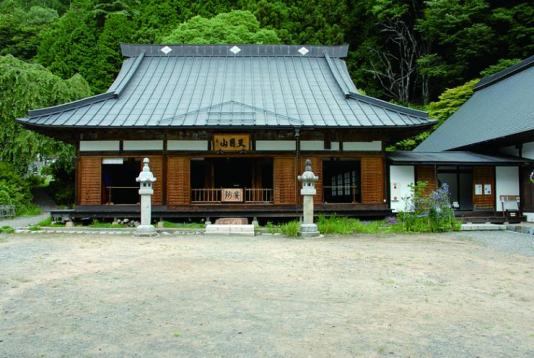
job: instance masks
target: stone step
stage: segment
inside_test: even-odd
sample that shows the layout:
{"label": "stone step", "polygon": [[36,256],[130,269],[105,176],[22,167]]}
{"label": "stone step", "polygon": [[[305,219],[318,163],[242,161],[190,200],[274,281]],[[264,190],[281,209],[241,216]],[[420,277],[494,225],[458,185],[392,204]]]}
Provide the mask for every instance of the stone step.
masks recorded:
{"label": "stone step", "polygon": [[250,224],[244,225],[219,224],[209,224],[206,226],[205,233],[207,234],[230,235],[253,236],[255,235],[255,229],[254,225]]}
{"label": "stone step", "polygon": [[461,227],[461,231],[494,231],[505,230],[507,229],[506,225],[496,224],[487,223],[483,224],[475,224],[470,223],[466,224],[462,224]]}

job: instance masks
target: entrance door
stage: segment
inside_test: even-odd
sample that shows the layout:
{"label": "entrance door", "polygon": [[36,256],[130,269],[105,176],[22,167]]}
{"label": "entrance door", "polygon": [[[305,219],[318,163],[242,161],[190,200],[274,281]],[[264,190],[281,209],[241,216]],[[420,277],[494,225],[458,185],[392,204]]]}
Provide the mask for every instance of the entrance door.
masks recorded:
{"label": "entrance door", "polygon": [[438,186],[440,187],[446,183],[449,188],[449,192],[451,203],[455,210],[473,210],[473,188],[472,184],[473,180],[473,171],[471,167],[451,166],[439,166],[437,170]]}

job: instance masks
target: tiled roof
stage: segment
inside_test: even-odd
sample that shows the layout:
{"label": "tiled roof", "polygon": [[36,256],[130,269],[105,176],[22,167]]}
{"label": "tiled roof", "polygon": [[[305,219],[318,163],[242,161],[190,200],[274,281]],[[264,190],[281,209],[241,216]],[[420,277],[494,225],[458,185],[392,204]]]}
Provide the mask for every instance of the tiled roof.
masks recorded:
{"label": "tiled roof", "polygon": [[206,46],[198,45],[122,45],[123,54],[127,57],[115,81],[106,93],[70,103],[29,112],[29,116],[18,120],[28,126],[97,127],[215,127],[226,126],[271,127],[389,127],[426,126],[433,124],[423,112],[392,104],[359,94],[348,73],[346,65],[342,59],[347,53],[347,46],[229,45]]}
{"label": "tiled roof", "polygon": [[389,154],[388,157],[391,162],[401,164],[413,163],[422,164],[481,164],[479,165],[488,164],[516,164],[530,162],[530,160],[526,160],[513,157],[503,156],[488,155],[464,151],[427,152],[402,151],[398,151]]}
{"label": "tiled roof", "polygon": [[500,138],[534,130],[534,55],[522,62],[481,80],[477,85],[471,98],[466,102],[449,118],[415,149],[415,151],[432,152],[464,148],[472,145],[486,142]]}

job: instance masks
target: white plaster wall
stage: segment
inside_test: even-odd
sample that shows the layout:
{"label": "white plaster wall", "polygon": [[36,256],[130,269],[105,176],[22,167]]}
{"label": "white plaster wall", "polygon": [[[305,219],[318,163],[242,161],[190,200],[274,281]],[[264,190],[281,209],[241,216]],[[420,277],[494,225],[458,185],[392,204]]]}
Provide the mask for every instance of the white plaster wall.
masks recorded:
{"label": "white plaster wall", "polygon": [[523,158],[534,159],[534,142],[527,142],[529,143],[524,143],[522,149],[522,154]]}
{"label": "white plaster wall", "polygon": [[373,141],[369,142],[343,142],[343,150],[346,151],[379,151],[382,149],[382,145],[381,141]]}
{"label": "white plaster wall", "polygon": [[79,147],[81,152],[85,152],[106,151],[120,151],[120,141],[110,140],[89,141],[85,141],[81,140]]}
{"label": "white plaster wall", "polygon": [[320,140],[305,140],[300,142],[300,149],[304,151],[309,150],[324,150],[324,141]]}
{"label": "white plaster wall", "polygon": [[393,212],[405,211],[407,203],[405,199],[411,196],[411,192],[409,185],[414,183],[415,179],[415,173],[414,166],[408,166],[392,165],[389,167],[390,179],[390,206]]}
{"label": "white plaster wall", "polygon": [[124,140],[123,143],[123,150],[127,151],[132,150],[130,151],[145,150],[163,150],[163,140]]}
{"label": "white plaster wall", "polygon": [[502,205],[500,199],[500,195],[515,195],[519,196],[520,191],[519,188],[519,167],[499,166],[495,167],[496,175],[496,205],[497,211],[502,211]]}
{"label": "white plaster wall", "polygon": [[292,151],[296,150],[296,142],[293,140],[256,140],[256,151]]}
{"label": "white plaster wall", "polygon": [[208,140],[167,140],[167,150],[174,151],[172,150],[183,151],[208,151]]}

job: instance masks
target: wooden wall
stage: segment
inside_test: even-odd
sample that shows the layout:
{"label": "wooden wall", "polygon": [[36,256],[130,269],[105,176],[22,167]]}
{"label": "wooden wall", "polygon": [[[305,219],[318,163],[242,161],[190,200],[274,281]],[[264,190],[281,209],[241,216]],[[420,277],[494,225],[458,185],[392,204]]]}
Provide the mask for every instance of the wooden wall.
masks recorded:
{"label": "wooden wall", "polygon": [[361,195],[363,204],[383,204],[385,197],[385,182],[384,175],[385,177],[384,159],[381,157],[361,157]]}
{"label": "wooden wall", "polygon": [[[77,201],[79,205],[98,205],[102,204],[102,159],[106,157],[114,157],[112,156],[81,156],[78,158],[77,187],[78,199]],[[163,157],[160,155],[153,155],[148,157],[150,160],[150,167],[154,175],[157,179],[153,186],[154,192],[152,199],[153,205],[163,205]],[[142,170],[142,157],[123,155],[119,157],[129,158],[134,157],[141,160],[139,171]]]}
{"label": "wooden wall", "polygon": [[294,157],[278,157],[273,159],[273,178],[274,204],[295,204],[297,201],[296,171],[295,162],[296,161]]}
{"label": "wooden wall", "polygon": [[[475,208],[482,209],[486,208],[490,209],[495,207],[495,171],[494,167],[490,166],[474,166],[473,169],[473,204]],[[492,189],[490,195],[486,195],[483,188],[482,195],[476,195],[475,190],[475,184],[487,185],[485,184],[490,184]]]}
{"label": "wooden wall", "polygon": [[[289,205],[301,203],[300,184],[296,177],[304,171],[305,159],[310,158],[312,162],[312,169],[319,178],[317,185],[317,195],[313,198],[316,204],[323,204],[323,160],[332,157],[339,157],[361,161],[361,187],[363,204],[383,204],[386,197],[384,156],[375,154],[368,155],[334,154],[321,154],[302,155],[298,160],[293,156],[283,155],[273,156],[273,203],[277,205]],[[157,179],[154,185],[153,205],[188,206],[191,202],[190,163],[191,156],[177,155],[170,155],[165,158],[161,155],[149,155],[150,167]],[[102,201],[102,187],[101,178],[102,158],[114,156],[144,158],[138,155],[117,155],[80,156],[78,160],[78,205],[100,205]]]}
{"label": "wooden wall", "polygon": [[167,160],[167,205],[186,205],[190,204],[190,193],[191,189],[190,178],[190,157],[169,156]]}
{"label": "wooden wall", "polygon": [[153,174],[156,178],[156,182],[153,184],[153,188],[154,192],[152,198],[152,205],[162,205],[163,203],[163,156],[152,156],[148,157],[150,161],[149,165],[151,170]]}
{"label": "wooden wall", "polygon": [[425,194],[429,194],[437,189],[437,179],[436,174],[435,167],[431,165],[422,165],[424,166],[418,165],[420,166],[416,166],[415,174],[415,178],[416,182],[421,182],[423,181],[427,183],[427,188],[426,186]]}
{"label": "wooden wall", "polygon": [[101,166],[102,158],[99,156],[83,156],[79,158],[77,175],[78,179],[78,203],[81,205],[100,205],[102,200],[101,177]]}

